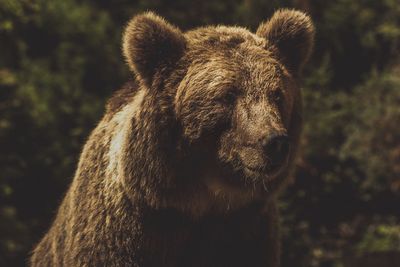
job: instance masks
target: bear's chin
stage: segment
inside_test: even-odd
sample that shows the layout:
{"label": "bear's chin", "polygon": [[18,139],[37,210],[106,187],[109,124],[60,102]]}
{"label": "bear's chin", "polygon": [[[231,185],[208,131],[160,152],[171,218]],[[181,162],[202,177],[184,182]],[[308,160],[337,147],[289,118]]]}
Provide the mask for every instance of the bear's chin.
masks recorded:
{"label": "bear's chin", "polygon": [[288,164],[283,165],[275,168],[266,169],[262,170],[249,168],[242,166],[241,168],[233,169],[224,168],[219,172],[204,179],[206,186],[211,194],[217,197],[220,196],[231,199],[237,199],[237,201],[241,201],[248,202],[252,199],[265,198],[274,193],[273,190],[280,181],[285,170]]}

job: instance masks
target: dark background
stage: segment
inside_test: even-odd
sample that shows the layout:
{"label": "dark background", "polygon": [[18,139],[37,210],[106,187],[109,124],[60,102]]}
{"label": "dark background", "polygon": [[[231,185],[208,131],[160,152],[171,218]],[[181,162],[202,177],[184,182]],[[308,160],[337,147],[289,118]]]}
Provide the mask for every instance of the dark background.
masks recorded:
{"label": "dark background", "polygon": [[400,2],[396,0],[284,0],[166,1],[90,0],[86,1],[70,0],[0,0],[0,266],[15,266],[24,265],[33,246],[47,229],[74,173],[81,148],[90,132],[103,113],[105,100],[129,78],[130,74],[120,53],[121,33],[126,22],[133,15],[145,10],[153,10],[183,29],[209,24],[228,24],[245,26],[253,30],[279,7],[295,7],[308,12],[314,19],[317,30],[315,52],[304,74],[305,127],[302,150],[295,182],[286,192],[281,202],[283,217],[283,267],[335,266],[370,266],[355,262],[368,258],[379,261],[379,267],[396,266],[388,263],[400,250],[400,53]]}

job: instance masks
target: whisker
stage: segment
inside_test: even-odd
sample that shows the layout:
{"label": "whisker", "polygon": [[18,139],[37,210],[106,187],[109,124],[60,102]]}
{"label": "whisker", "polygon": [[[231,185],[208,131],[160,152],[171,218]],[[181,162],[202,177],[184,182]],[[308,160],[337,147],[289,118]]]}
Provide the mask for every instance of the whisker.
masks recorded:
{"label": "whisker", "polygon": [[267,186],[265,182],[265,179],[262,179],[263,186],[265,191],[268,192],[268,190]]}

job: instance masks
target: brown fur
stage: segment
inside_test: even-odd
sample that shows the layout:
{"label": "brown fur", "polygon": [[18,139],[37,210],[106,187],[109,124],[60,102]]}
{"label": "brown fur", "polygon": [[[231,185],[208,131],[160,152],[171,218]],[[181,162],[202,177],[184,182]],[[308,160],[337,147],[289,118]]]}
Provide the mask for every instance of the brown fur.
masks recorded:
{"label": "brown fur", "polygon": [[[311,51],[314,30],[309,17],[298,11],[280,10],[268,22],[261,24],[256,35],[243,28],[221,26],[200,28],[184,33],[151,12],[134,17],[127,26],[123,41],[123,51],[128,64],[137,78],[134,82],[129,83],[108,102],[106,114],[92,133],[84,147],[73,182],[49,231],[35,248],[30,262],[34,266],[279,266],[279,229],[276,196],[288,181],[297,149],[301,126],[301,97],[297,82],[300,71]],[[290,136],[290,151],[286,160],[272,170],[272,155],[264,146],[275,135]]]}

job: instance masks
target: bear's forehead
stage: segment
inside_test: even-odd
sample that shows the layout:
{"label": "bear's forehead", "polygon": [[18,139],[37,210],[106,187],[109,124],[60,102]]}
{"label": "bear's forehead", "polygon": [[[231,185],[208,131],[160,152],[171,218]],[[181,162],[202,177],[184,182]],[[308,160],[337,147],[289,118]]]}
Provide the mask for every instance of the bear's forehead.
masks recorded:
{"label": "bear's forehead", "polygon": [[200,28],[186,33],[186,37],[189,41],[189,46],[188,57],[191,63],[191,67],[189,71],[190,77],[198,83],[211,83],[215,89],[220,88],[229,87],[232,85],[250,90],[254,89],[256,91],[276,88],[288,75],[286,70],[273,51],[268,49],[268,44],[267,40],[252,33],[246,29],[239,27],[215,26]]}
{"label": "bear's forehead", "polygon": [[239,91],[251,95],[263,94],[281,87],[285,87],[285,81],[289,76],[284,68],[276,61],[272,59],[263,61],[256,59],[247,58],[244,56],[242,60],[225,57],[214,57],[210,60],[206,61],[202,60],[197,61],[188,69],[183,83],[185,88],[195,88],[195,92],[203,91],[208,95],[219,95],[234,88]]}
{"label": "bear's forehead", "polygon": [[267,42],[265,38],[262,38],[252,33],[245,28],[240,27],[218,26],[207,26],[209,27],[204,27],[193,30],[186,33],[186,36],[190,43],[197,45],[212,46],[223,46],[234,47],[244,43],[251,45],[265,48],[267,46]]}
{"label": "bear's forehead", "polygon": [[276,66],[280,65],[274,49],[270,47],[267,40],[252,33],[247,29],[239,27],[217,26],[209,26],[186,32],[186,38],[188,41],[188,49],[186,55],[190,62],[208,63],[218,67],[225,68],[229,66],[234,67],[238,67],[245,71],[256,71],[256,69],[263,71],[270,69],[272,65]]}

